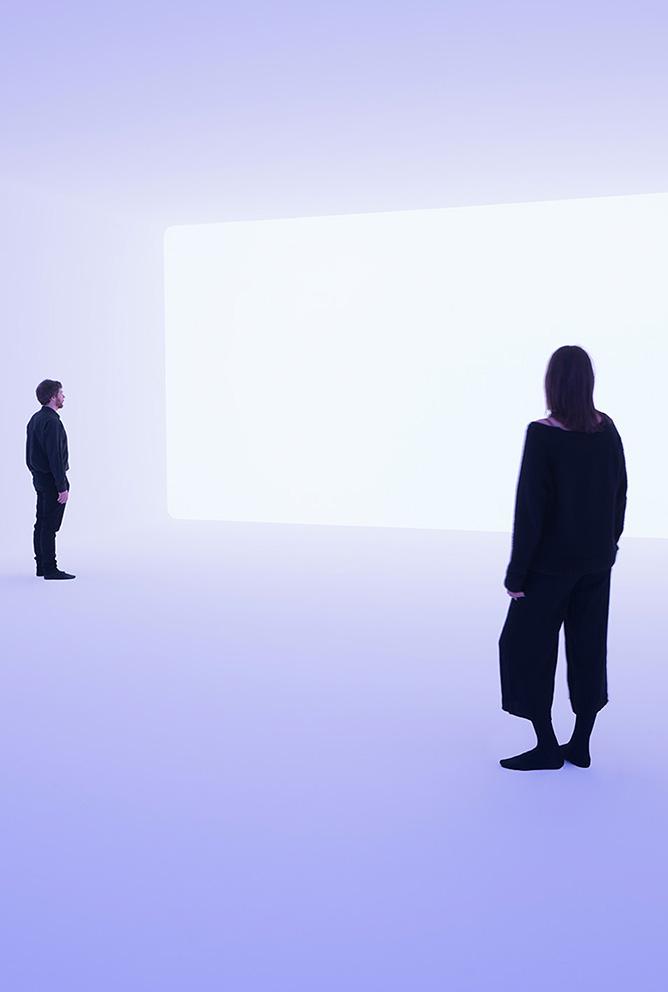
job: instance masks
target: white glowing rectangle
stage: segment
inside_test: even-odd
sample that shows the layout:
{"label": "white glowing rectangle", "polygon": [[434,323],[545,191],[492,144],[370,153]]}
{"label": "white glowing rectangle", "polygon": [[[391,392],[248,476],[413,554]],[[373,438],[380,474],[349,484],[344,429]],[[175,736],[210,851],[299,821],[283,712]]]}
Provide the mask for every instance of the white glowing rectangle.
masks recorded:
{"label": "white glowing rectangle", "polygon": [[579,344],[589,352],[597,375],[596,406],[613,416],[625,443],[629,481],[628,533],[666,537],[666,467],[661,410],[668,345],[668,307],[665,284],[668,261],[668,193],[591,199],[171,227],[165,235],[168,510],[175,518],[480,530],[509,530],[525,427],[546,414],[543,381],[549,355],[562,344]]}

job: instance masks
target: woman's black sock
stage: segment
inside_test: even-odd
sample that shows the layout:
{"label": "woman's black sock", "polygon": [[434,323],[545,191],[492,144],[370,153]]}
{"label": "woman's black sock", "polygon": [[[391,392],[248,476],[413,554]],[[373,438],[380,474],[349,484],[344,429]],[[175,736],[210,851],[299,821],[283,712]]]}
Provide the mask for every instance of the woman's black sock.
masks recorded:
{"label": "woman's black sock", "polygon": [[542,714],[532,719],[532,722],[537,739],[537,748],[547,751],[554,751],[559,745],[553,726],[550,712],[546,714]]}
{"label": "woman's black sock", "polygon": [[597,713],[589,711],[576,714],[576,720],[571,739],[561,747],[564,758],[571,763],[581,767],[589,767],[591,763],[589,748],[590,739]]}
{"label": "woman's black sock", "polygon": [[559,746],[553,727],[550,712],[531,720],[537,737],[537,746],[531,750],[510,758],[500,760],[501,766],[508,769],[523,770],[557,769],[563,767],[564,757]]}
{"label": "woman's black sock", "polygon": [[507,759],[501,759],[500,763],[502,767],[515,770],[527,770],[558,769],[562,767],[564,763],[564,758],[558,745],[553,749],[547,751],[538,747],[531,750]]}

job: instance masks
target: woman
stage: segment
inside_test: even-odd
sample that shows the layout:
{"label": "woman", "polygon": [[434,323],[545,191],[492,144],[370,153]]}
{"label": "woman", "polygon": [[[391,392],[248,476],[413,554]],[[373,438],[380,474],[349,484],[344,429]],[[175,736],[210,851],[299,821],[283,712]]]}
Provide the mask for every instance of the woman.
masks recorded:
{"label": "woman", "polygon": [[[608,702],[606,661],[610,578],[624,524],[627,486],[625,459],[621,438],[611,418],[593,408],[594,371],[588,353],[578,346],[561,346],[550,358],[545,379],[546,402],[552,416],[528,424],[516,496],[511,558],[503,585],[512,599],[499,641],[502,709],[532,722],[538,741],[533,750],[499,761],[503,767],[517,770],[554,769],[562,767],[565,759],[581,767],[590,767],[589,741],[597,712]],[[577,720],[570,741],[560,747],[554,732],[551,716],[560,627],[564,624],[569,696]]]}

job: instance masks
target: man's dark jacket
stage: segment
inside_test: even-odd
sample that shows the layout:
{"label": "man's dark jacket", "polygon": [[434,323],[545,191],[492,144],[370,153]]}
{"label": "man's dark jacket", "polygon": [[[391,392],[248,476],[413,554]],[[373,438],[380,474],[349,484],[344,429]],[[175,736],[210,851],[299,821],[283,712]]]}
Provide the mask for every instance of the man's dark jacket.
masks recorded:
{"label": "man's dark jacket", "polygon": [[69,469],[67,435],[58,413],[50,407],[44,406],[33,415],[27,425],[26,456],[26,463],[33,476],[35,489],[47,488],[54,484],[59,493],[69,489],[66,473]]}

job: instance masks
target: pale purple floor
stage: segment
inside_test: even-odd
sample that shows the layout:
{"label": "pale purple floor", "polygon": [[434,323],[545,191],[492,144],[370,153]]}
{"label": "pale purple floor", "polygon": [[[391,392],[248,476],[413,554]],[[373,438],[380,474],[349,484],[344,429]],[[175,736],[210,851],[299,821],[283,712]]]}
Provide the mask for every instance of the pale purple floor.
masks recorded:
{"label": "pale purple floor", "polygon": [[[63,526],[59,563],[79,575],[72,583],[48,583],[32,577],[29,551],[6,558],[0,585],[3,631],[0,738],[2,779],[1,907],[2,987],[9,992],[429,992],[484,990],[664,989],[665,976],[668,700],[666,542],[626,541],[613,571],[609,645],[610,702],[594,730],[591,768],[520,774],[499,768],[498,759],[533,746],[530,725],[500,711],[497,641],[509,603],[502,586],[509,541],[508,535],[169,522],[162,527],[109,542],[98,554]],[[568,737],[572,723],[560,653],[554,721],[560,740]]]}

